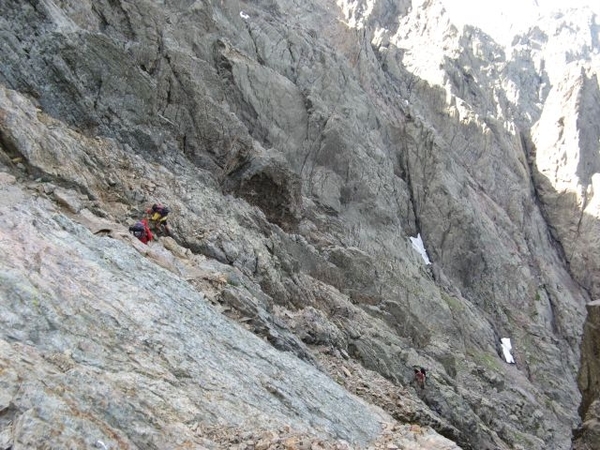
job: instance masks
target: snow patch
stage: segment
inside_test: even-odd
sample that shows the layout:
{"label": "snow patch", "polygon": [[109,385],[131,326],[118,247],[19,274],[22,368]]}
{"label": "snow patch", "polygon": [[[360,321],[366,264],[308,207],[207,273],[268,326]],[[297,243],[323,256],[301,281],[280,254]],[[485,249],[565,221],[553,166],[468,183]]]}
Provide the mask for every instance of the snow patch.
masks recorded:
{"label": "snow patch", "polygon": [[511,353],[512,347],[510,338],[502,338],[501,341],[501,346],[503,353],[504,358],[507,363],[511,364],[515,364],[515,361]]}
{"label": "snow patch", "polygon": [[413,247],[422,257],[426,265],[432,264],[431,263],[429,259],[425,248],[421,237],[419,232],[419,234],[415,237],[410,237],[411,242]]}

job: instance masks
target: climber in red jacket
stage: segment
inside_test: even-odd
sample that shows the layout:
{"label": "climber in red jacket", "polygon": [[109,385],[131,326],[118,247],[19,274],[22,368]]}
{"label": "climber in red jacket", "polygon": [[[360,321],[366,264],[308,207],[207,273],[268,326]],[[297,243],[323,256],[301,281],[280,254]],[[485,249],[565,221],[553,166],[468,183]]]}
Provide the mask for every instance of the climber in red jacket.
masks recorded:
{"label": "climber in red jacket", "polygon": [[417,384],[421,389],[425,389],[426,373],[425,369],[420,368],[422,369],[415,368],[414,370],[414,374],[415,380]]}
{"label": "climber in red jacket", "polygon": [[146,219],[141,219],[143,220],[137,222],[132,226],[129,227],[129,231],[143,243],[146,244],[153,239],[153,235],[149,227],[148,223]]}

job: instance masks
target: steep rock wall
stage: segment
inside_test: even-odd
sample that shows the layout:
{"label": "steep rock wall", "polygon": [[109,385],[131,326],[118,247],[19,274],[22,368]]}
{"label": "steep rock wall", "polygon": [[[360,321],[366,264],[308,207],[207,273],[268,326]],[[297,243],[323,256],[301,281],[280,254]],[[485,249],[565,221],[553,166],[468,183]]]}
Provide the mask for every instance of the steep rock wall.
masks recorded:
{"label": "steep rock wall", "polygon": [[573,449],[578,450],[586,450],[596,448],[600,443],[599,423],[600,415],[599,405],[600,393],[600,368],[598,357],[600,350],[598,346],[600,327],[599,307],[600,302],[594,301],[587,305],[588,313],[583,335],[581,348],[582,356],[582,364],[579,375],[579,386],[582,393],[582,402],[580,408],[580,413],[583,420],[582,427],[576,431]]}
{"label": "steep rock wall", "polygon": [[[0,82],[31,97],[44,112],[86,136],[106,138],[110,145],[72,154],[51,131],[32,136],[5,116],[1,135],[6,158],[22,158],[29,174],[76,188],[94,200],[93,212],[123,223],[136,217],[142,204],[158,200],[172,204],[177,241],[188,249],[240,271],[253,283],[249,295],[225,290],[219,298],[253,319],[254,329],[279,347],[311,360],[306,343],[333,346],[402,386],[410,381],[412,364],[428,365],[432,382],[423,397],[432,415],[418,414],[417,420],[432,422],[466,448],[568,448],[579,399],[575,379],[579,358],[579,341],[588,293],[571,278],[557,234],[545,224],[549,214],[539,209],[520,130],[543,103],[548,77],[527,60],[507,63],[503,53],[476,30],[458,30],[449,23],[437,2],[379,2],[371,9],[356,1],[351,18],[330,2],[168,2],[46,2],[7,2],[2,7],[3,64]],[[514,341],[518,366],[506,366],[498,352],[499,338],[508,336]],[[407,239],[420,231],[434,263],[430,272]],[[438,48],[427,72],[417,56],[432,47]],[[518,99],[492,80],[506,76],[505,83],[520,93]],[[7,99],[2,110],[15,109]],[[285,329],[296,331],[303,343]],[[540,79],[532,88],[527,80]]]}

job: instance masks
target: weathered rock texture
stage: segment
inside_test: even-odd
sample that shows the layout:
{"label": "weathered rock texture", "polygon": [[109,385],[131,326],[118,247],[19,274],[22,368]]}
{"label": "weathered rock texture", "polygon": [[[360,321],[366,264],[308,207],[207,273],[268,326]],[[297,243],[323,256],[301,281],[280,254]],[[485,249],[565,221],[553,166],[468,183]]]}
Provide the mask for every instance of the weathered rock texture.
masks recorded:
{"label": "weathered rock texture", "polygon": [[582,393],[582,400],[580,411],[583,422],[582,427],[575,432],[577,438],[573,447],[576,450],[590,450],[596,448],[600,438],[600,323],[600,301],[594,301],[587,305],[588,314],[584,330],[581,349],[582,355],[582,364],[579,377],[579,386]]}
{"label": "weathered rock texture", "polygon": [[[314,1],[25,1],[7,0],[0,4],[0,151],[3,208],[8,225],[2,228],[1,441],[5,449],[35,447],[54,435],[53,448],[105,445],[109,448],[177,448],[185,445],[250,448],[264,441],[301,449],[298,439],[319,440],[329,448],[415,445],[419,448],[452,448],[456,445],[426,428],[411,428],[406,422],[432,428],[466,449],[568,449],[572,430],[580,425],[577,379],[585,306],[600,290],[598,143],[597,18],[587,11],[577,23],[590,39],[581,43],[558,31],[578,29],[567,17],[552,17],[504,49],[476,28],[456,29],[437,1],[336,2]],[[156,200],[170,205],[173,236],[145,246],[126,235],[127,227]],[[428,367],[430,376],[424,392],[411,386],[413,364]],[[498,348],[501,337],[512,338],[517,365],[505,364]],[[433,264],[427,267],[408,239],[420,233]],[[361,390],[344,381],[362,370],[372,370]],[[232,430],[228,437],[216,434],[219,427]],[[363,400],[340,388],[331,376]]]}

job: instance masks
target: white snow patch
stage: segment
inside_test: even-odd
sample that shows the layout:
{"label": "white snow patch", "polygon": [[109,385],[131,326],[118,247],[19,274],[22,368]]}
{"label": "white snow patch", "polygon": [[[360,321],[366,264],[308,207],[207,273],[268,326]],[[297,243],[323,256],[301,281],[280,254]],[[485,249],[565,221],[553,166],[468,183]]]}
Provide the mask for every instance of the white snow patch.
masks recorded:
{"label": "white snow patch", "polygon": [[503,353],[504,358],[507,363],[511,364],[515,364],[515,361],[511,353],[512,347],[510,338],[502,338],[501,341],[501,346]]}
{"label": "white snow patch", "polygon": [[240,11],[240,16],[241,18],[246,20],[250,18],[250,16],[246,13],[244,11]]}
{"label": "white snow patch", "polygon": [[431,263],[426,252],[420,233],[415,237],[410,237],[411,242],[413,247],[422,257],[426,265],[432,264]]}

